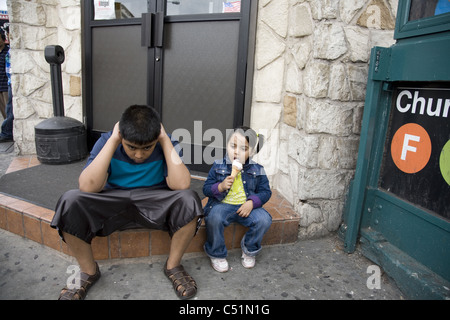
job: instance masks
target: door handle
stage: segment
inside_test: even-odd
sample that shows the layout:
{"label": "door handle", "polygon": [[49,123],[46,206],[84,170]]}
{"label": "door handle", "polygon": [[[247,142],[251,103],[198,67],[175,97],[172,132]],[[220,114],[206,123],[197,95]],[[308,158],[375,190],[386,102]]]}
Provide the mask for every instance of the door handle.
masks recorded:
{"label": "door handle", "polygon": [[164,27],[164,12],[158,12],[155,14],[155,18],[154,31],[155,29],[154,36],[154,46],[157,47],[163,47],[163,41],[164,33],[163,35]]}
{"label": "door handle", "polygon": [[141,45],[149,48],[156,47],[163,47],[163,41],[164,33],[163,35],[164,27],[164,12],[159,12],[155,13],[142,13],[141,36]]}
{"label": "door handle", "polygon": [[141,46],[153,47],[152,46],[152,14],[150,13],[144,13],[142,14],[141,33]]}

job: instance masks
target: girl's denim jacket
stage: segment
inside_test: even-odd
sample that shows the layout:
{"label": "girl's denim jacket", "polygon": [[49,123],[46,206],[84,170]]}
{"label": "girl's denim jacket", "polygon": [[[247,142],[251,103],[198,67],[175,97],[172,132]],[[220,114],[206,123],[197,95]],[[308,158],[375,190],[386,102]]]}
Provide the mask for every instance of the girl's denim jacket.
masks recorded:
{"label": "girl's denim jacket", "polygon": [[[258,208],[265,204],[270,199],[272,192],[270,188],[269,181],[262,166],[251,160],[245,163],[241,172],[244,189],[248,200],[253,200],[253,208]],[[203,194],[209,198],[204,210],[205,215],[208,215],[212,207],[222,201],[226,196],[229,190],[219,193],[218,186],[225,178],[231,174],[231,161],[226,157],[221,160],[216,160],[209,172],[207,179],[204,184],[203,189]]]}

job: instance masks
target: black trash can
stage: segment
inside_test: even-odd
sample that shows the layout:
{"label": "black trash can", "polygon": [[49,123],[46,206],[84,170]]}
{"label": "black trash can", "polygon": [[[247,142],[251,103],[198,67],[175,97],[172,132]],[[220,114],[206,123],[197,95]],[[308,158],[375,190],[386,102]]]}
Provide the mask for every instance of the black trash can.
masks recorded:
{"label": "black trash can", "polygon": [[50,66],[54,115],[55,117],[45,120],[35,126],[35,141],[37,157],[41,163],[54,164],[64,164],[81,160],[85,158],[87,154],[87,143],[86,130],[84,124],[77,120],[69,117],[64,116],[63,92],[62,88],[61,65],[65,58],[63,47],[51,45],[45,48],[45,57]]}
{"label": "black trash can", "polygon": [[82,123],[75,119],[67,117],[54,117],[41,122],[35,126],[35,139],[37,158],[41,163],[54,164],[63,164],[82,160],[86,157],[87,153],[86,138],[87,140],[85,127]]}

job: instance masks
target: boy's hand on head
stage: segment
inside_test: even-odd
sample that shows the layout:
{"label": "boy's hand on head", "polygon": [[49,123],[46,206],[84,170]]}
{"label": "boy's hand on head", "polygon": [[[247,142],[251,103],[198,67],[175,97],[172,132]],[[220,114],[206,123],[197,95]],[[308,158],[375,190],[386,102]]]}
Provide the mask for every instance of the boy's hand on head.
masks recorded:
{"label": "boy's hand on head", "polygon": [[119,126],[119,122],[117,122],[114,127],[113,130],[111,137],[111,139],[114,139],[115,143],[116,141],[118,145],[119,144],[122,142],[122,137],[120,133]]}
{"label": "boy's hand on head", "polygon": [[168,137],[168,136],[165,130],[163,125],[162,124],[161,122],[161,128],[160,135],[158,137],[158,141],[162,142],[161,141],[165,138]]}
{"label": "boy's hand on head", "polygon": [[166,181],[169,188],[173,190],[178,190],[189,189],[191,180],[190,172],[183,162],[178,153],[175,149],[169,136],[166,132],[161,122],[160,133],[157,139],[161,146],[162,147],[167,166],[167,173]]}

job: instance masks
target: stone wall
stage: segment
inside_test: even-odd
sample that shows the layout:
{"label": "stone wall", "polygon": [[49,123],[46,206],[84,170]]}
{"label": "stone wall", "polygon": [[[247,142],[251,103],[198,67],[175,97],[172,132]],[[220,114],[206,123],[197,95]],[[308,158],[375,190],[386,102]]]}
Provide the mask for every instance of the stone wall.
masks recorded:
{"label": "stone wall", "polygon": [[279,191],[289,200],[300,215],[300,239],[322,236],[337,229],[342,220],[343,206],[349,183],[353,176],[356,163],[368,70],[370,50],[373,46],[389,46],[393,44],[393,32],[398,0],[259,0],[256,44],[255,71],[251,125],[267,136],[268,142],[256,159],[265,165],[273,187]]}
{"label": "stone wall", "polygon": [[[259,0],[251,120],[251,126],[267,137],[266,145],[256,159],[265,166],[272,185],[289,200],[300,215],[300,238],[319,237],[337,229],[342,219],[342,210],[349,182],[354,174],[367,78],[370,49],[375,45],[388,47],[393,44],[393,31],[398,0]],[[65,49],[66,59],[63,65],[63,79],[65,114],[82,121],[81,80],[81,9],[79,0],[7,0],[10,15],[14,104],[14,134],[17,152],[21,154],[35,154],[34,126],[42,120],[53,116],[49,66],[44,57],[45,45],[59,44]]]}
{"label": "stone wall", "polygon": [[80,0],[7,0],[10,24],[13,102],[14,114],[14,135],[16,152],[20,154],[35,154],[34,126],[43,120],[53,116],[53,109],[50,76],[50,65],[45,61],[44,50],[47,45],[61,45],[65,51],[65,60],[62,67],[65,115],[82,121],[81,80],[81,15]]}

